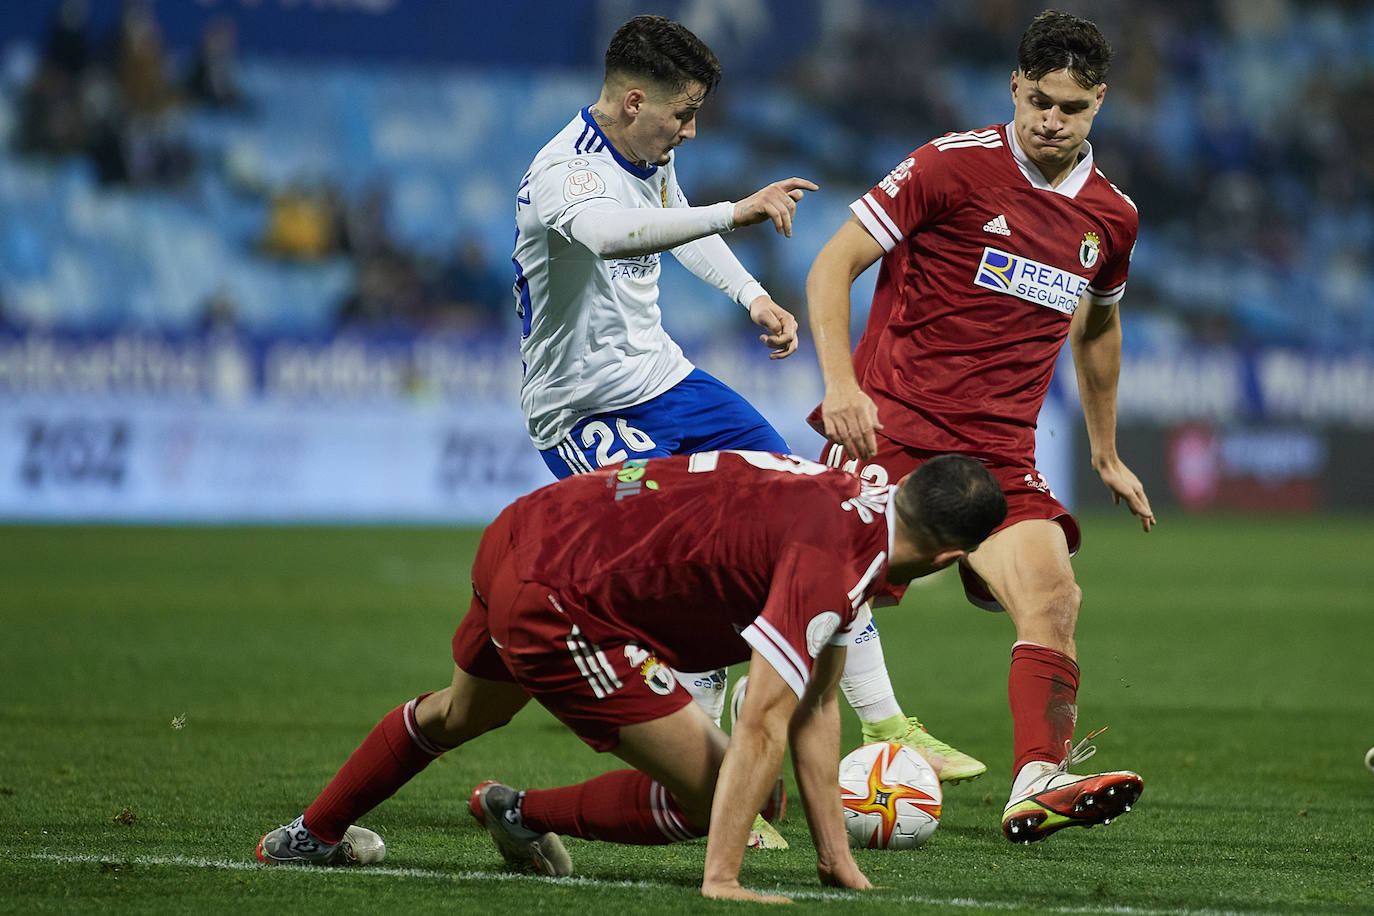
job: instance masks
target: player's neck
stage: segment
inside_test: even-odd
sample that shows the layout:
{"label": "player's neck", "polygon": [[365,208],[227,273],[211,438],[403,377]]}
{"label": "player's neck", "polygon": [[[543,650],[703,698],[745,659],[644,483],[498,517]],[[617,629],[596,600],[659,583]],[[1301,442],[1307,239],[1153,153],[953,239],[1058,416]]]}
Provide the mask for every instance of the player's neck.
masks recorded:
{"label": "player's neck", "polygon": [[1062,164],[1048,164],[1032,160],[1032,163],[1045,179],[1051,188],[1058,187],[1075,169],[1083,157],[1081,144],[1070,160]]}
{"label": "player's neck", "polygon": [[630,149],[624,130],[624,125],[615,118],[606,113],[611,109],[603,97],[590,107],[589,112],[598,127],[607,140],[624,159],[642,168],[647,167],[647,161],[640,158]]}

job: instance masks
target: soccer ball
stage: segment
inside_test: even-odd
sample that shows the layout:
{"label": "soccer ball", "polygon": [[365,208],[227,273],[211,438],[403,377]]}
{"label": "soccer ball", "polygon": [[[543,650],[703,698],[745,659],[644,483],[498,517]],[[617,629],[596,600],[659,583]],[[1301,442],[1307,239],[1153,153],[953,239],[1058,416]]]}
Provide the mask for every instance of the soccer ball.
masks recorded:
{"label": "soccer ball", "polygon": [[1374,747],[1371,747],[1367,752],[1365,756],[1365,763],[1367,768],[1372,772],[1374,772]]}
{"label": "soccer ball", "polygon": [[856,848],[910,849],[922,845],[936,830],[941,814],[942,794],[938,777],[925,759],[914,750],[894,742],[878,742],[859,747],[840,761],[839,780],[850,846]]}

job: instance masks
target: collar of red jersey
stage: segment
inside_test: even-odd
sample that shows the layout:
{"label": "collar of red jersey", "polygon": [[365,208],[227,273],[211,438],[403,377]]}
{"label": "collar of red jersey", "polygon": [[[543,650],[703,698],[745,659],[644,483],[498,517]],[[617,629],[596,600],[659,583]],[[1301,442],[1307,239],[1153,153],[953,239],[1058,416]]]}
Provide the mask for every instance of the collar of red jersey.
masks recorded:
{"label": "collar of red jersey", "polygon": [[1030,160],[1020,145],[1012,122],[1005,125],[1005,132],[1013,157],[1023,174],[1034,188],[1061,194],[1071,198],[1076,197],[1093,173],[1094,165],[1091,143],[1085,139],[1082,146],[1078,163],[1068,176],[1057,187],[1051,186],[1040,171]]}

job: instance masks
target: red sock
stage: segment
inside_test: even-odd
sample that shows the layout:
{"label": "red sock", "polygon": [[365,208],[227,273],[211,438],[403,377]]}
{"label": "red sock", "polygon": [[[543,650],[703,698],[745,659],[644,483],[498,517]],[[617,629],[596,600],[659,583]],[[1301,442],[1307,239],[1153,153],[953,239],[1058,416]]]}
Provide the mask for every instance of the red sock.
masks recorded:
{"label": "red sock", "polygon": [[1057,650],[1030,643],[1017,643],[1013,648],[1008,684],[1008,695],[1013,722],[1014,776],[1026,762],[1037,760],[1058,763],[1065,758],[1065,742],[1072,739],[1077,713],[1076,698],[1079,685],[1079,669],[1075,661]]}
{"label": "red sock", "polygon": [[550,789],[531,789],[524,793],[521,814],[525,826],[541,832],[549,831],[575,837],[634,845],[660,845],[705,836],[708,830],[692,825],[663,786],[636,770],[616,770],[577,785]]}
{"label": "red sock", "polygon": [[376,726],[304,813],[304,821],[311,833],[324,842],[333,843],[341,840],[345,831],[358,818],[389,797],[448,748],[435,743],[421,732],[415,720],[415,709],[427,693],[389,712]]}

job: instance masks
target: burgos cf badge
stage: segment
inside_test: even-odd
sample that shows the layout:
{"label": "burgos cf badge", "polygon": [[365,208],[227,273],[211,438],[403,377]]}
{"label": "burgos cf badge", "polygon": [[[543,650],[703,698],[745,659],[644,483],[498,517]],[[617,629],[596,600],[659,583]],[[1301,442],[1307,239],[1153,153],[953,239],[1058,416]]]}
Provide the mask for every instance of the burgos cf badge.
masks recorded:
{"label": "burgos cf badge", "polygon": [[1098,259],[1100,246],[1100,240],[1097,234],[1093,232],[1086,232],[1080,244],[1079,257],[1080,262],[1084,268],[1091,269],[1096,263]]}
{"label": "burgos cf badge", "polygon": [[653,655],[634,644],[628,644],[624,650],[625,658],[638,669],[649,689],[660,696],[666,696],[676,687],[677,681],[671,670]]}

